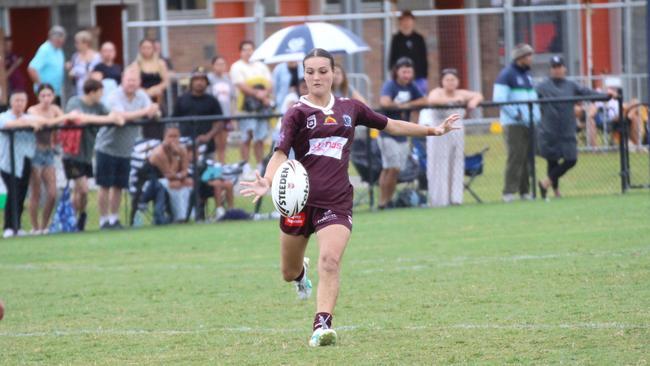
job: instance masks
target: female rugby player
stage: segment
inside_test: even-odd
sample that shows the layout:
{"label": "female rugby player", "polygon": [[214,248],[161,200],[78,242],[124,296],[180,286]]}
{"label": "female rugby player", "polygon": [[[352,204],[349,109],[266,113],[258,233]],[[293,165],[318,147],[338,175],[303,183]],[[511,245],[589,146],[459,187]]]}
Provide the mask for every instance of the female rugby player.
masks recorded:
{"label": "female rugby player", "polygon": [[285,281],[295,283],[300,299],[307,299],[311,292],[311,281],[307,278],[308,260],[304,255],[310,235],[316,233],[319,246],[317,303],[312,336],[309,342],[310,346],[323,346],[336,344],[337,334],[332,328],[332,316],[339,292],[339,277],[341,260],[351,234],[352,222],[353,188],[349,181],[348,166],[350,151],[356,125],[363,125],[382,130],[394,135],[407,136],[439,136],[457,129],[454,123],[459,119],[459,115],[451,115],[437,127],[427,127],[403,121],[390,119],[373,111],[363,103],[352,99],[334,97],[331,92],[333,78],[334,60],[329,52],[317,48],[308,53],[303,61],[308,92],[284,115],[278,144],[262,178],[258,172],[255,182],[241,182],[245,188],[240,192],[245,196],[254,197],[254,203],[270,190],[273,176],[280,165],[286,160],[290,149],[294,149],[296,156],[308,172],[310,189],[307,205],[298,215],[288,218],[282,217],[280,223],[281,271]]}

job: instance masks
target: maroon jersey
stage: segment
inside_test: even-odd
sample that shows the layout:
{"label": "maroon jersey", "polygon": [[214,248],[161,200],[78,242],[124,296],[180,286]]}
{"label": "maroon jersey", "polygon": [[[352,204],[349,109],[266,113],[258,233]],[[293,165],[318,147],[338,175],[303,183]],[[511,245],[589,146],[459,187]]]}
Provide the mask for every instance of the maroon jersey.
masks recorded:
{"label": "maroon jersey", "polygon": [[353,202],[353,188],[349,180],[348,167],[351,146],[354,136],[354,129],[356,125],[362,125],[378,129],[384,129],[388,121],[387,117],[373,111],[363,103],[346,98],[336,98],[332,96],[328,105],[324,107],[315,106],[302,96],[298,103],[291,107],[283,117],[280,137],[276,149],[282,151],[288,155],[291,147],[295,150],[296,159],[300,161],[308,172],[310,189],[307,205],[334,210],[351,210]]}

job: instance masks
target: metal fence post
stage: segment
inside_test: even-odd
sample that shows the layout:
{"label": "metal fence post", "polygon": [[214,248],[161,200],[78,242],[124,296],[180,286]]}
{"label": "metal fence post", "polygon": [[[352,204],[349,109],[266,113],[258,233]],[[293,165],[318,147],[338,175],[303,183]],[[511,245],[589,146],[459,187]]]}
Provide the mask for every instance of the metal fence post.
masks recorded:
{"label": "metal fence post", "polygon": [[[192,177],[193,175],[194,207],[193,207],[195,214],[194,219],[196,223],[200,219],[205,221],[205,207],[201,207],[200,201],[201,197],[200,192],[199,169],[197,156],[199,152],[199,147],[197,142],[196,121],[191,121],[191,141],[193,149],[192,158],[193,172]],[[200,208],[203,208],[202,212],[198,212]]]}
{"label": "metal fence post", "polygon": [[529,162],[530,175],[531,183],[530,183],[532,191],[532,198],[536,198],[536,191],[537,185],[535,157],[536,151],[536,137],[534,121],[533,105],[532,101],[528,103],[529,117],[529,139],[530,139],[528,156]]}
{"label": "metal fence post", "polygon": [[624,120],[623,101],[622,96],[619,96],[617,99],[619,111],[618,119],[621,129],[619,145],[621,172],[620,170],[622,194],[626,193],[629,187],[630,180],[629,171],[629,157],[628,134],[628,129],[627,125]]}
{"label": "metal fence post", "polygon": [[[10,171],[11,175],[9,185],[10,183],[11,197],[11,208],[12,220],[11,224],[13,229],[15,230],[14,234],[16,235],[19,227],[17,187],[16,176],[15,144],[15,131],[9,129],[8,134],[9,134],[10,154]],[[25,169],[24,165],[22,169]]]}

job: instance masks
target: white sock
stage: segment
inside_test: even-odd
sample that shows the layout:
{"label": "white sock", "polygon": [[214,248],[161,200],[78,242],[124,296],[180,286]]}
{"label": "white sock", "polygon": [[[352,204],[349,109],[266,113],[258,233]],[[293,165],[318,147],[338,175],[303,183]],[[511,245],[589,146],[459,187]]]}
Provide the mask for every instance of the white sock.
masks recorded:
{"label": "white sock", "polygon": [[101,226],[108,222],[108,216],[100,216],[100,217],[99,221],[100,225]]}
{"label": "white sock", "polygon": [[111,214],[113,215],[109,215],[108,218],[109,224],[115,224],[118,220],[118,215],[116,214]]}

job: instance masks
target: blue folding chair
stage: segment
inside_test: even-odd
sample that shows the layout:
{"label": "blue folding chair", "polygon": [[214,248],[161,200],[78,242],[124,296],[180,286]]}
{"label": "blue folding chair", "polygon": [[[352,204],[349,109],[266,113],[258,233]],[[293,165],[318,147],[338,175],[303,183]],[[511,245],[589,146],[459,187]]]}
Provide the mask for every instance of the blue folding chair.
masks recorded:
{"label": "blue folding chair", "polygon": [[465,156],[465,161],[464,174],[469,178],[464,184],[464,189],[468,191],[474,198],[478,203],[483,203],[481,199],[471,187],[471,185],[476,178],[483,173],[484,163],[484,155],[489,149],[489,147],[486,147],[479,152],[473,155]]}

